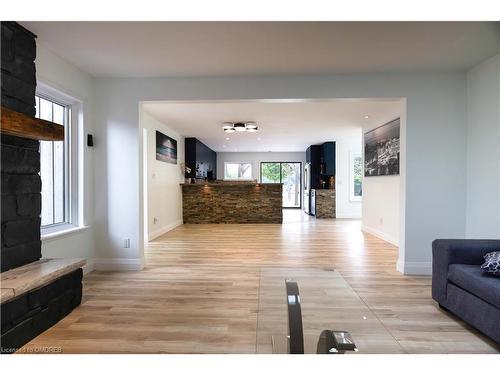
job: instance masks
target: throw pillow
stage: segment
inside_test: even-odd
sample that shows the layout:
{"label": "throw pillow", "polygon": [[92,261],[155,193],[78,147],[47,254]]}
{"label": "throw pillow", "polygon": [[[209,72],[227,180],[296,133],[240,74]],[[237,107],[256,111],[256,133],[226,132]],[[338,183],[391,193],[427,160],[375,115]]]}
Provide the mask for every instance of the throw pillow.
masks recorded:
{"label": "throw pillow", "polygon": [[482,269],[491,274],[496,276],[500,276],[500,251],[495,252],[487,253],[484,257],[485,261],[481,266]]}

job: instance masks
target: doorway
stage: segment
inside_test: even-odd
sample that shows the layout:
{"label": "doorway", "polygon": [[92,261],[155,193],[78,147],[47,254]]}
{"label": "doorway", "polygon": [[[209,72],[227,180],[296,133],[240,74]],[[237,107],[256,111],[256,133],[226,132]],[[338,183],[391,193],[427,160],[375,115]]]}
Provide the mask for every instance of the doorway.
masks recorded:
{"label": "doorway", "polygon": [[261,162],[260,169],[261,183],[279,183],[283,184],[283,208],[296,208],[300,209],[302,205],[302,180],[301,176],[302,166],[302,162]]}

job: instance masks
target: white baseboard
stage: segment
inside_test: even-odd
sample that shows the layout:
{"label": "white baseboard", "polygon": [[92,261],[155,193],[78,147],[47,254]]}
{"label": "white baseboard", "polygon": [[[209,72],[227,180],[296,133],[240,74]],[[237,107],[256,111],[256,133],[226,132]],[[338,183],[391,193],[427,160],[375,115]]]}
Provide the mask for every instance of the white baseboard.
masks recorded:
{"label": "white baseboard", "polygon": [[336,218],[343,219],[360,219],[363,217],[360,215],[358,215],[346,213],[338,213],[337,211],[336,216]]}
{"label": "white baseboard", "polygon": [[368,233],[377,237],[392,244],[399,247],[399,243],[398,239],[391,236],[379,230],[369,227],[365,225],[362,225],[361,230],[364,232]]}
{"label": "white baseboard", "polygon": [[143,258],[95,258],[94,261],[94,269],[98,271],[139,271],[143,269],[145,263]]}
{"label": "white baseboard", "polygon": [[398,257],[397,264],[396,262],[396,267],[397,271],[403,274],[404,274],[404,260]]}
{"label": "white baseboard", "polygon": [[148,237],[148,241],[151,241],[166,233],[183,224],[183,220],[178,220],[161,228],[154,231],[150,233]]}
{"label": "white baseboard", "polygon": [[406,275],[432,275],[432,262],[405,262],[404,265],[404,272],[402,272]]}

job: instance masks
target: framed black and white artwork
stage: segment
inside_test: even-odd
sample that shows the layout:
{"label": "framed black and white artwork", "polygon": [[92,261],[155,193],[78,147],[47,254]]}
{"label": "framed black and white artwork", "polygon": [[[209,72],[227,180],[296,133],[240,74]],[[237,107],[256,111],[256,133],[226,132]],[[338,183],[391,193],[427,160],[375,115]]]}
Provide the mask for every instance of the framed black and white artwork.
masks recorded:
{"label": "framed black and white artwork", "polygon": [[372,176],[399,175],[400,167],[400,119],[398,118],[392,121],[374,129],[364,134],[364,177]]}
{"label": "framed black and white artwork", "polygon": [[177,164],[177,141],[174,139],[156,130],[156,160],[173,164]]}

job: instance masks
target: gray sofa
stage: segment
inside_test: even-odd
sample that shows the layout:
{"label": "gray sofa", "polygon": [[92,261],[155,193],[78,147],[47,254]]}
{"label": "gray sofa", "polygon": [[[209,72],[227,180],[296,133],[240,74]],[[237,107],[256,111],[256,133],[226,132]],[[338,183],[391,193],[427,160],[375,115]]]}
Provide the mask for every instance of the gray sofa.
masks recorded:
{"label": "gray sofa", "polygon": [[500,240],[472,240],[438,239],[433,242],[432,247],[433,254],[432,287],[432,298],[438,302],[441,307],[449,311],[494,340],[496,343],[500,344],[500,277],[489,275],[479,267],[484,261],[483,255],[493,251],[500,251]]}

